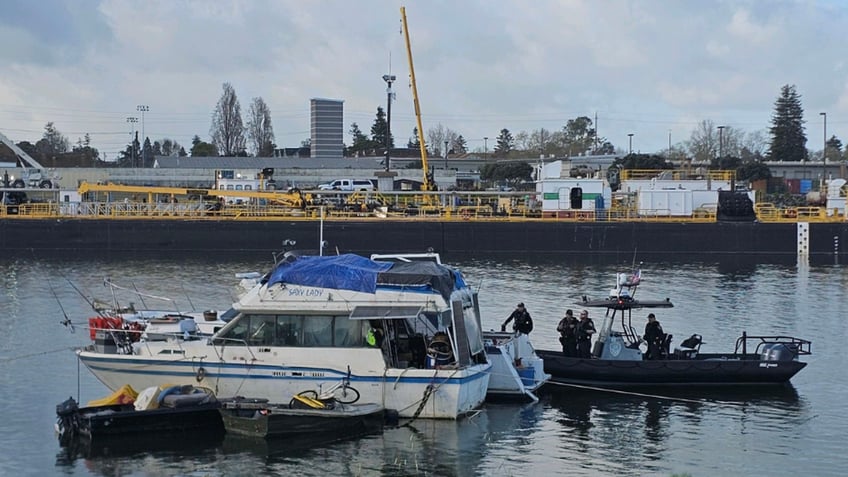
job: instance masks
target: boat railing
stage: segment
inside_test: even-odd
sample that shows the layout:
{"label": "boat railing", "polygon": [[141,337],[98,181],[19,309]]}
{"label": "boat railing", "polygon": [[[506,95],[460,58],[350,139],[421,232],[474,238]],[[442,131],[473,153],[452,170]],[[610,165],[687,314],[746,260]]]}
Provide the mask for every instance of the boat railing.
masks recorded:
{"label": "boat railing", "polygon": [[789,336],[777,335],[749,335],[743,331],[742,336],[737,339],[735,348],[734,355],[747,355],[752,342],[754,351],[753,354],[758,355],[764,351],[766,345],[782,345],[788,348],[797,356],[811,354],[811,341]]}
{"label": "boat railing", "polygon": [[[240,348],[245,348],[251,356],[252,360],[256,361],[257,359],[251,348],[252,346],[261,347],[266,347],[269,345],[251,345],[246,339],[216,336],[208,339],[208,343],[212,344],[219,359],[224,359],[222,354],[224,349],[227,345],[233,346],[237,346]],[[217,348],[220,344],[220,350]]]}

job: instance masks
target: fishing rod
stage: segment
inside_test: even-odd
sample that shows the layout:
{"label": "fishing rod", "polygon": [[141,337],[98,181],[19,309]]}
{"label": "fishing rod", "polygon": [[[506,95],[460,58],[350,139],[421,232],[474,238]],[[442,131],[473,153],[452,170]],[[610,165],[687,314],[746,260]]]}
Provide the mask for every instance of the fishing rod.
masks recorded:
{"label": "fishing rod", "polygon": [[75,333],[75,328],[71,320],[67,314],[52,284],[52,282],[48,277],[47,281],[52,294],[56,300],[61,310],[65,320],[59,322],[64,326],[69,329],[72,334]]}

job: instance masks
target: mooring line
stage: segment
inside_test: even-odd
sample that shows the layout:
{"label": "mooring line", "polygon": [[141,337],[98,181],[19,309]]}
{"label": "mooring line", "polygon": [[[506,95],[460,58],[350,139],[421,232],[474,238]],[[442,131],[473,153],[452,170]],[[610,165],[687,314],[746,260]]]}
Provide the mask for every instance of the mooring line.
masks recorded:
{"label": "mooring line", "polygon": [[707,404],[726,405],[739,406],[743,404],[724,401],[699,399],[693,399],[654,394],[645,393],[600,387],[560,382],[548,381],[545,385],[552,385],[576,388],[587,390],[604,392],[608,393],[642,397],[668,400],[698,404]]}
{"label": "mooring line", "polygon": [[60,352],[67,351],[72,351],[78,348],[75,347],[65,347],[56,349],[23,355],[16,356],[0,358],[0,362],[8,362],[15,361],[21,359],[28,358]]}

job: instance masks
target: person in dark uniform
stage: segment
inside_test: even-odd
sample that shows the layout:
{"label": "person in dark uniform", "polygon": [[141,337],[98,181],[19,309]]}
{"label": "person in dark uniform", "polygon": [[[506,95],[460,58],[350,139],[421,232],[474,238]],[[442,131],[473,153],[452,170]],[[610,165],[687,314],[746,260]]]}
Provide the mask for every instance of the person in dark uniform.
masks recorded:
{"label": "person in dark uniform", "polygon": [[563,354],[567,357],[577,357],[577,336],[576,331],[578,320],[574,317],[572,309],[567,309],[565,316],[559,323],[556,330],[561,333],[559,340],[562,346]]}
{"label": "person in dark uniform", "polygon": [[532,331],[533,327],[532,319],[529,313],[526,309],[523,303],[518,303],[517,307],[510,315],[502,325],[501,332],[505,331],[508,324],[513,320],[513,330],[517,331],[524,334],[528,334]]}
{"label": "person in dark uniform", "polygon": [[576,329],[577,341],[577,353],[579,358],[591,358],[591,337],[596,331],[593,321],[589,318],[587,310],[582,310],[580,314],[580,320],[577,325]]}
{"label": "person in dark uniform", "polygon": [[645,332],[643,338],[647,344],[648,348],[646,356],[647,359],[660,359],[662,356],[662,348],[664,336],[665,336],[662,328],[660,324],[656,319],[654,314],[650,313],[647,317],[648,321],[645,327]]}

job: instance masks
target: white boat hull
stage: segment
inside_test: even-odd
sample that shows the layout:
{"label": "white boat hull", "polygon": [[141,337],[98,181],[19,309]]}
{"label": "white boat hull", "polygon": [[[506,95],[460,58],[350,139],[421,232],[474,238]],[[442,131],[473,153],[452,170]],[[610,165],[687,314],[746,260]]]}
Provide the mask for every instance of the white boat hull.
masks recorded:
{"label": "white boat hull", "polygon": [[491,364],[485,363],[458,369],[410,369],[378,368],[383,359],[379,350],[367,349],[356,350],[333,348],[262,348],[232,347],[223,350],[203,342],[142,343],[136,346],[136,354],[124,355],[81,350],[77,355],[94,375],[110,389],[115,390],[126,384],[138,389],[165,384],[199,384],[209,387],[220,397],[241,396],[264,397],[274,401],[286,402],[302,391],[328,388],[347,376],[347,366],[350,366],[350,383],[361,395],[359,402],[379,404],[387,409],[397,410],[400,417],[456,419],[478,408],[484,402],[489,382]]}
{"label": "white boat hull", "polygon": [[552,377],[544,372],[544,362],[536,353],[531,344],[527,335],[501,332],[484,332],[484,341],[488,358],[492,363],[491,375],[488,392],[488,397],[499,398],[528,398],[532,400],[537,400],[534,392]]}

